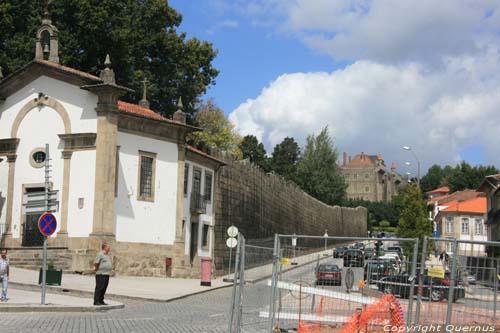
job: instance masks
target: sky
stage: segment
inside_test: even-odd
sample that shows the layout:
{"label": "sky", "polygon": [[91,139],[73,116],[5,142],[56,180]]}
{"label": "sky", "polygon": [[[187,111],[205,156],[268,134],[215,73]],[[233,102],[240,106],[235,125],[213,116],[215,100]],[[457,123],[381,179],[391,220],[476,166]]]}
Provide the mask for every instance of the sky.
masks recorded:
{"label": "sky", "polygon": [[[474,165],[483,164],[499,166],[500,146],[496,133],[500,125],[500,2],[481,0],[388,0],[382,1],[360,0],[170,0],[168,4],[184,15],[179,31],[186,31],[188,38],[193,37],[210,42],[219,52],[213,65],[221,71],[215,85],[209,88],[205,97],[214,98],[241,135],[253,134],[264,144],[268,153],[286,137],[293,137],[302,147],[308,135],[318,134],[326,125],[341,156],[344,151],[352,157],[362,152],[372,155],[382,154],[387,166],[394,162],[398,172],[417,174],[417,160],[421,166],[421,177],[432,164],[453,166],[464,160]],[[410,146],[412,151],[402,150],[403,146]]]}

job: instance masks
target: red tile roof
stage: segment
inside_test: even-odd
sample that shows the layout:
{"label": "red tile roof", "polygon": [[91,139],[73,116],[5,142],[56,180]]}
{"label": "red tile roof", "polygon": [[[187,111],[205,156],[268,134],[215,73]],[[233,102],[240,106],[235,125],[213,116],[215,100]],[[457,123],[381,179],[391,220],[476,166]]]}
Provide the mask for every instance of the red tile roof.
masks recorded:
{"label": "red tile roof", "polygon": [[120,112],[131,114],[137,116],[144,118],[151,119],[159,121],[173,124],[197,130],[201,130],[194,126],[187,125],[178,121],[173,120],[162,116],[150,109],[142,107],[136,104],[129,103],[122,101],[118,101],[118,108]]}
{"label": "red tile roof", "polygon": [[375,163],[370,156],[362,152],[362,153],[355,156],[350,162],[348,166],[351,167],[371,166],[373,166],[376,164]]}
{"label": "red tile roof", "polygon": [[436,202],[441,205],[452,201],[462,201],[478,197],[485,197],[485,193],[478,192],[475,190],[465,190],[461,191],[457,191],[451,194],[444,195],[433,198],[428,201],[427,202],[428,205],[433,204]]}
{"label": "red tile roof", "polygon": [[484,197],[479,197],[461,201],[453,201],[448,203],[446,208],[439,211],[441,212],[448,213],[455,212],[466,213],[470,213],[485,214],[487,211],[487,199]]}
{"label": "red tile roof", "polygon": [[103,80],[98,77],[85,72],[81,71],[55,63],[50,61],[38,59],[36,59],[32,62],[36,63],[51,67],[60,71],[76,75],[84,78],[102,82],[102,81]]}
{"label": "red tile roof", "polygon": [[217,162],[221,164],[225,165],[226,163],[204,152],[189,145],[185,145],[187,150],[199,155]]}
{"label": "red tile roof", "polygon": [[441,187],[431,191],[426,192],[426,194],[441,193],[449,193],[450,191],[449,187],[448,187],[444,186],[446,187]]}

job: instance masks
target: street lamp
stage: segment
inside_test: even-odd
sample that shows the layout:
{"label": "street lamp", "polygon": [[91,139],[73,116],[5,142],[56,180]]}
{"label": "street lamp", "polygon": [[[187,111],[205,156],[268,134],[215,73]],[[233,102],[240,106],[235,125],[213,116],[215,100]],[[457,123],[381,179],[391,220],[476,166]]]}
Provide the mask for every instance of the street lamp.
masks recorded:
{"label": "street lamp", "polygon": [[[420,162],[418,158],[410,146],[403,146],[402,148],[407,151],[410,151],[417,162],[417,184],[420,188]],[[410,165],[409,162],[404,163],[407,165]]]}
{"label": "street lamp", "polygon": [[411,172],[406,172],[406,174],[408,178],[408,183],[412,183],[411,182],[410,178]]}

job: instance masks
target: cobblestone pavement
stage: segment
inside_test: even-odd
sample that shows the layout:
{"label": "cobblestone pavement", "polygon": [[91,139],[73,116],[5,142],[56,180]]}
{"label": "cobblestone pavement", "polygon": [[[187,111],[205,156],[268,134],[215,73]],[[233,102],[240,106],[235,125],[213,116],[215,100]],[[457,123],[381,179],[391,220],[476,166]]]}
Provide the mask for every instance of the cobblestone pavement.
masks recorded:
{"label": "cobblestone pavement", "polygon": [[228,288],[221,289],[175,301],[168,303],[156,303],[132,301],[125,301],[126,307],[122,310],[117,310],[101,313],[26,313],[19,314],[1,313],[0,332],[42,332],[46,333],[51,332],[208,332],[227,332],[227,316],[229,312],[229,305],[232,289]]}

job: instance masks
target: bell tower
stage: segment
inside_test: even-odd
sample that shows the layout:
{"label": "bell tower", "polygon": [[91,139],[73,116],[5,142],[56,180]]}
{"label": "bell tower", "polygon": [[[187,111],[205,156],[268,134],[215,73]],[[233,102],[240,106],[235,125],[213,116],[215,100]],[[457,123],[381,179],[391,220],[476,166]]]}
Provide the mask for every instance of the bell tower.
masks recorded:
{"label": "bell tower", "polygon": [[44,13],[44,17],[42,20],[42,24],[37,31],[36,36],[36,46],[35,59],[40,60],[47,60],[55,63],[59,63],[58,50],[58,29],[53,25],[51,20],[48,9],[46,8]]}

